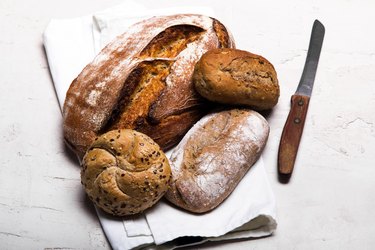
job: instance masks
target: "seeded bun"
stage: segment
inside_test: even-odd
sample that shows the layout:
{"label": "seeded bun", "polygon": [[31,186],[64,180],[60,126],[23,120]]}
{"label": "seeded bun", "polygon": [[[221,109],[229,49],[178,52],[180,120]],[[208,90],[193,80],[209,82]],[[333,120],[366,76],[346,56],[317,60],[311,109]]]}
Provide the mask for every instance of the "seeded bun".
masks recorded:
{"label": "seeded bun", "polygon": [[122,216],[139,213],[152,206],[164,195],[168,188],[171,176],[171,169],[167,158],[158,145],[150,138],[144,134],[128,129],[121,130],[113,130],[106,133],[97,138],[86,153],[82,161],[81,180],[84,187],[90,199],[94,202],[96,206],[113,215]]}

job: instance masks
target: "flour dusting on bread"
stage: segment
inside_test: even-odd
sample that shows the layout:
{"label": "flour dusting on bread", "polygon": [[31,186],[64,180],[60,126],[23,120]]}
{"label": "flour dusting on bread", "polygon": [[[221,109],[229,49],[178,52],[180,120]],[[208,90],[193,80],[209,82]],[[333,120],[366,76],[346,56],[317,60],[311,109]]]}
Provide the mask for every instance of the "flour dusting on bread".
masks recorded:
{"label": "flour dusting on bread", "polygon": [[135,24],[108,44],[82,71],[72,83],[68,91],[63,109],[64,125],[64,139],[81,158],[96,136],[112,129],[128,128],[143,132],[153,138],[165,150],[176,145],[189,128],[206,113],[203,98],[196,94],[192,82],[192,76],[195,64],[206,51],[220,47],[235,46],[230,36],[222,24],[216,20],[207,16],[191,14],[176,14],[178,15],[152,17]]}
{"label": "flour dusting on bread", "polygon": [[167,199],[178,206],[193,212],[201,213],[209,211],[219,205],[232,192],[244,175],[256,161],[260,155],[267,141],[269,132],[269,126],[265,119],[258,113],[252,110],[240,109],[234,109],[210,114],[203,118],[188,132],[180,143],[171,154],[170,161],[172,169],[173,177],[171,188],[166,195]]}

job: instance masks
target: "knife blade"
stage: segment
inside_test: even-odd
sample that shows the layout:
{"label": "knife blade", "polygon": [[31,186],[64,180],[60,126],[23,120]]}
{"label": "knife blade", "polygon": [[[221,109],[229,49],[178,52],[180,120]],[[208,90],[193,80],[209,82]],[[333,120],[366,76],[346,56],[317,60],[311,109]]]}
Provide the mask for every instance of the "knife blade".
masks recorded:
{"label": "knife blade", "polygon": [[322,46],[325,32],[325,28],[321,22],[315,19],[312,29],[308,51],[302,75],[296,91],[291,97],[291,104],[290,111],[283,129],[280,141],[278,155],[278,171],[280,175],[286,176],[290,177],[293,171],[296,158],[304,126],[308,108],[311,96],[316,73]]}

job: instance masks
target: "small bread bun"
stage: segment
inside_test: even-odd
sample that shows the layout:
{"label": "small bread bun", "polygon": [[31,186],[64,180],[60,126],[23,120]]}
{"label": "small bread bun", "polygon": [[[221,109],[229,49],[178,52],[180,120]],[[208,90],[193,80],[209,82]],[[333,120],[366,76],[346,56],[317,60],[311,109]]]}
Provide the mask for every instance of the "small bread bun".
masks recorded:
{"label": "small bread bun", "polygon": [[98,137],[90,147],[83,158],[81,174],[81,181],[90,199],[94,202],[96,206],[113,215],[122,216],[139,213],[152,206],[164,195],[168,188],[171,176],[171,169],[167,158],[158,145],[150,138],[144,134],[128,129],[121,130],[112,130]]}
{"label": "small bread bun", "polygon": [[251,107],[256,110],[265,110],[273,108],[277,104],[279,96],[279,86],[276,72],[273,66],[269,61],[262,57],[243,50],[222,48],[224,49],[214,49],[207,52],[200,59],[195,66],[195,70],[193,76],[194,85],[197,92],[208,100],[221,103],[235,105],[246,105]]}

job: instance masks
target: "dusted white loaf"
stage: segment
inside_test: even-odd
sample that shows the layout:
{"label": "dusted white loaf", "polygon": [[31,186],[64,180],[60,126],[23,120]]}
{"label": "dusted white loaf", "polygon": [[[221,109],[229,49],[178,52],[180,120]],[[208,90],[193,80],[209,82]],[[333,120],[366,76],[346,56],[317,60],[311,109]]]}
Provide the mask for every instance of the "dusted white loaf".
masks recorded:
{"label": "dusted white loaf", "polygon": [[227,198],[250,168],[256,162],[265,146],[269,135],[269,126],[266,120],[258,113],[254,111],[246,109],[233,109],[208,115],[201,119],[185,136],[178,146],[171,152],[170,163],[172,170],[172,178],[171,187],[165,197],[171,202],[180,207],[192,212],[201,213],[209,211],[216,207]]}

